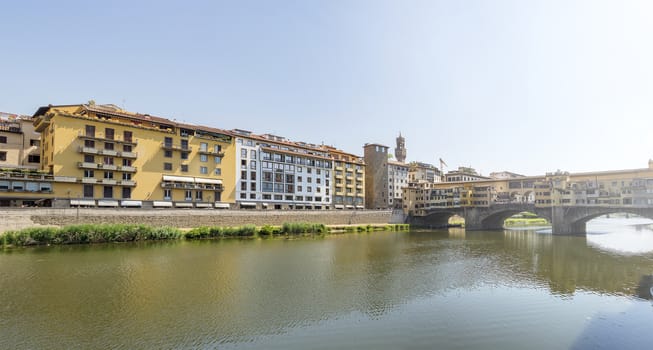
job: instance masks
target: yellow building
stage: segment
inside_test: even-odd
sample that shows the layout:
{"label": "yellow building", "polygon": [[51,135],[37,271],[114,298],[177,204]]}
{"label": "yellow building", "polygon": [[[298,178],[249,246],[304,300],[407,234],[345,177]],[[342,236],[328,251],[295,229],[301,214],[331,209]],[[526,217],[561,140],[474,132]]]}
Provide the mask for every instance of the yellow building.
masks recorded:
{"label": "yellow building", "polygon": [[235,166],[235,148],[231,134],[219,129],[179,123],[168,119],[125,111],[113,105],[96,105],[91,100],[90,104],[50,106],[40,107],[33,117],[34,129],[41,134],[41,153],[42,169],[54,176],[54,206],[159,207],[227,207],[234,202]]}
{"label": "yellow building", "polygon": [[333,186],[333,204],[336,209],[365,209],[365,164],[362,158],[355,155],[351,154],[329,147],[329,153],[334,161],[334,168],[332,180]]}

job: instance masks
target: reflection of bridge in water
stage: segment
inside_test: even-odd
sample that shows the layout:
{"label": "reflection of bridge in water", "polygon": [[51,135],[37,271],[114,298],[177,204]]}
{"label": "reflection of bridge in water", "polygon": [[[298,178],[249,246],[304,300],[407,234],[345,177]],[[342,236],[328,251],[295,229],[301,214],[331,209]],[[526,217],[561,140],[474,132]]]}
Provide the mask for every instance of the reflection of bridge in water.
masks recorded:
{"label": "reflection of bridge in water", "polygon": [[492,229],[502,229],[504,220],[517,213],[528,211],[550,220],[554,234],[586,234],[585,224],[590,220],[602,215],[614,213],[629,213],[653,219],[653,162],[649,162],[649,168],[640,169],[571,174],[562,172],[550,173],[544,176],[465,182],[451,182],[413,185],[405,189],[405,211],[411,224],[422,226],[446,226],[450,217],[454,215],[462,216],[465,220],[465,225],[467,230]]}

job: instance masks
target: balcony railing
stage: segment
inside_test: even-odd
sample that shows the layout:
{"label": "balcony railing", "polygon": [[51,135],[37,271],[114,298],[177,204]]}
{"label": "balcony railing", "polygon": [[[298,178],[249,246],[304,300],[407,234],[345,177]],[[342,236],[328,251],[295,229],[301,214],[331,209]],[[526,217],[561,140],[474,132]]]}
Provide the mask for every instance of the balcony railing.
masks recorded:
{"label": "balcony railing", "polygon": [[97,169],[99,166],[100,165],[96,163],[86,162],[78,162],[78,166],[79,168],[92,169]]}
{"label": "balcony railing", "polygon": [[169,150],[188,151],[188,152],[192,151],[192,147],[186,146],[185,146],[178,144],[166,143],[164,142],[160,144],[163,149]]}
{"label": "balcony railing", "polygon": [[224,157],[225,152],[221,151],[216,152],[213,150],[199,148],[198,153],[203,154],[212,155],[210,156]]}
{"label": "balcony railing", "polygon": [[88,135],[84,132],[80,132],[77,136],[81,139],[85,139],[96,140],[104,142],[113,142],[123,144],[133,145],[137,145],[137,141],[134,139],[127,140],[119,138],[113,137],[115,138],[106,138],[104,134],[102,133],[95,133],[92,135]]}
{"label": "balcony railing", "polygon": [[91,147],[80,146],[79,148],[79,152],[81,153],[90,154],[98,154],[99,150],[95,148]]}
{"label": "balcony railing", "polygon": [[133,159],[137,158],[137,153],[135,152],[126,152],[122,151],[124,152],[119,152],[118,156],[120,157],[127,158],[133,158]]}
{"label": "balcony railing", "polygon": [[100,168],[104,170],[117,170],[118,167],[116,165],[110,164],[98,164],[98,168]]}
{"label": "balcony railing", "polygon": [[132,166],[121,166],[117,169],[124,172],[136,172],[137,170],[137,168]]}

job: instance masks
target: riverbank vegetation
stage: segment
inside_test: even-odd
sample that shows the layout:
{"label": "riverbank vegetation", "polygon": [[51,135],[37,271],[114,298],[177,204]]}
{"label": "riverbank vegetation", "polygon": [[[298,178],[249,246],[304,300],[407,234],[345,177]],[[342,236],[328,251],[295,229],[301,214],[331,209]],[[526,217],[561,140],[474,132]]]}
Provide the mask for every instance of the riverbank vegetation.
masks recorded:
{"label": "riverbank vegetation", "polygon": [[512,216],[504,221],[504,227],[517,227],[540,226],[545,226],[550,225],[547,219],[539,217],[536,214],[528,212],[522,212]]}
{"label": "riverbank vegetation", "polygon": [[0,246],[22,246],[60,244],[83,244],[96,243],[186,239],[190,240],[197,239],[240,237],[268,237],[285,235],[289,236],[308,235],[318,235],[341,232],[369,232],[385,230],[391,231],[395,230],[400,231],[409,229],[409,225],[404,224],[396,225],[353,225],[328,227],[323,224],[313,223],[285,223],[281,226],[273,226],[267,225],[260,227],[249,225],[234,227],[209,226],[193,228],[185,231],[177,228],[167,227],[153,227],[145,225],[110,224],[87,224],[66,226],[61,228],[51,227],[36,227],[0,233]]}

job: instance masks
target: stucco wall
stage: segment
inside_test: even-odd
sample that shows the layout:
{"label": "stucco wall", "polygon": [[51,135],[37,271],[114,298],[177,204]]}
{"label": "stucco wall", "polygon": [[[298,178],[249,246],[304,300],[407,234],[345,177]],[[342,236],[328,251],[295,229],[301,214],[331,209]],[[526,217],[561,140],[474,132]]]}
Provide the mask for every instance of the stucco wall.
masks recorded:
{"label": "stucco wall", "polygon": [[286,222],[311,222],[329,225],[354,224],[373,224],[390,223],[392,219],[392,210],[365,210],[353,211],[337,210],[319,211],[239,210],[202,210],[130,209],[43,209],[21,208],[23,209],[0,210],[0,215],[3,219],[0,223],[0,232],[34,226],[45,225],[61,226],[79,223],[117,223],[144,224],[154,226],[171,226],[183,228],[188,228],[202,226],[238,226],[246,224],[263,225],[280,225]]}

